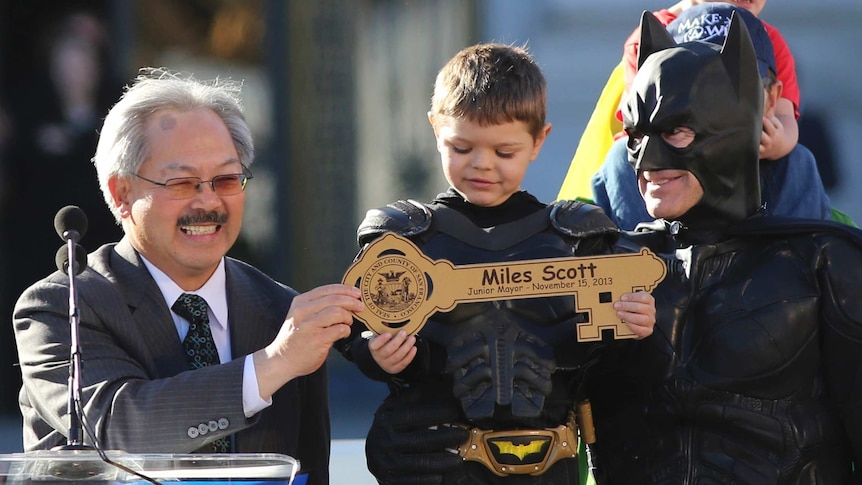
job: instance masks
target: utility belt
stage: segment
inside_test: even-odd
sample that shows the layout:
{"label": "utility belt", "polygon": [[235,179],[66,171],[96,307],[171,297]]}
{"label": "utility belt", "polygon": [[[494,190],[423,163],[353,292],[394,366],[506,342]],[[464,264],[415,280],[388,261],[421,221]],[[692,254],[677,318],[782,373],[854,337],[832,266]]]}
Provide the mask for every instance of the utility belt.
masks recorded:
{"label": "utility belt", "polygon": [[503,431],[486,430],[466,427],[470,432],[470,438],[457,449],[461,457],[466,461],[474,461],[482,464],[497,476],[530,474],[535,476],[543,474],[553,465],[562,459],[573,459],[577,457],[578,443],[578,430],[585,443],[591,444],[595,442],[595,433],[589,401],[582,401],[577,404],[577,417],[575,411],[570,411],[566,423],[556,427],[537,430],[527,430],[523,429]]}

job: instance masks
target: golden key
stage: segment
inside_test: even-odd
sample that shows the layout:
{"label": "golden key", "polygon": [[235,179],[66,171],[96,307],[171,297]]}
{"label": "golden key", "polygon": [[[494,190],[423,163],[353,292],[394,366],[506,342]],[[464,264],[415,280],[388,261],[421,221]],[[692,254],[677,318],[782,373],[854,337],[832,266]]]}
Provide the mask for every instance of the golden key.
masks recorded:
{"label": "golden key", "polygon": [[586,323],[578,323],[578,341],[601,341],[603,330],[611,330],[615,339],[632,338],[636,335],[616,316],[613,304],[620,294],[637,291],[652,291],[666,276],[666,267],[663,261],[647,248],[635,253],[580,257],[565,257],[483,264],[455,265],[446,259],[433,260],[424,255],[416,245],[406,238],[393,233],[387,233],[366,247],[347,271],[342,282],[360,288],[365,309],[356,316],[372,331],[378,334],[402,330],[414,335],[436,311],[451,311],[458,303],[556,296],[573,295],[577,312],[585,312],[588,316]]}

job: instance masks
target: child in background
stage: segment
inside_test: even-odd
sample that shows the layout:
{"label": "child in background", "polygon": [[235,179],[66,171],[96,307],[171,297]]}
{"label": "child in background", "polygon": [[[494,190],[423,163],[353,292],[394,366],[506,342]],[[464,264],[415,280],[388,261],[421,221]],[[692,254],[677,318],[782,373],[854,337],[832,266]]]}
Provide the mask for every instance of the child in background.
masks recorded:
{"label": "child in background", "polygon": [[[772,116],[764,116],[760,155],[762,159],[776,160],[790,153],[798,140],[798,126],[800,95],[793,56],[785,40],[778,30],[766,22],[761,20],[771,42],[775,58],[777,79],[781,84],[781,94]],[[623,48],[623,62],[625,69],[625,85],[627,90],[637,70],[640,31],[637,27],[626,41]],[[652,13],[666,27],[684,11],[693,6],[705,3],[714,3],[719,0],[683,0],[668,8]],[[767,0],[735,0],[726,3],[745,9],[758,18],[765,5]],[[621,119],[618,111],[617,116]]]}

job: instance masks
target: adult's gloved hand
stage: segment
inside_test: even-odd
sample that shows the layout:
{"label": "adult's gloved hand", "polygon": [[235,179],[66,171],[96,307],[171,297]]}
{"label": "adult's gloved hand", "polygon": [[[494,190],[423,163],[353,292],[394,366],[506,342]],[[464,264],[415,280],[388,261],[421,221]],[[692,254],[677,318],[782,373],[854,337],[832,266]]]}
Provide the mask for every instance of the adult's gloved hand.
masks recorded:
{"label": "adult's gloved hand", "polygon": [[455,450],[469,439],[469,433],[465,428],[448,426],[459,419],[460,409],[456,400],[434,396],[416,389],[403,389],[397,394],[391,394],[378,409],[366,440],[366,453],[368,469],[382,485],[433,485],[442,483],[444,473],[463,464],[462,460]]}

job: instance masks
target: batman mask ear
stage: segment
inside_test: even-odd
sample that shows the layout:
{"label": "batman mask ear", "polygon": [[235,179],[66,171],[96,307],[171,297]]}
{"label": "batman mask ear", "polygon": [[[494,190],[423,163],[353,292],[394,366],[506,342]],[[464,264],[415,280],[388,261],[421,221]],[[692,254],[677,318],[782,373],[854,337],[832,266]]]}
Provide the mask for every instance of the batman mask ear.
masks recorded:
{"label": "batman mask ear", "polygon": [[748,83],[761,84],[756,54],[748,29],[738,14],[733,12],[725,41],[721,50],[721,59],[727,73],[736,85],[737,92],[751,92],[742,87]]}
{"label": "batman mask ear", "polygon": [[639,47],[638,64],[639,69],[648,56],[655,52],[672,47],[677,45],[673,38],[663,25],[648,11],[644,11],[642,15],[640,28],[641,32]]}

